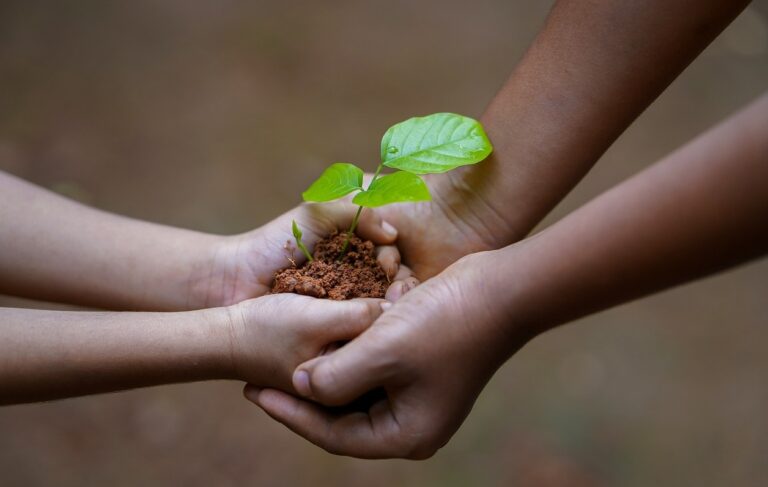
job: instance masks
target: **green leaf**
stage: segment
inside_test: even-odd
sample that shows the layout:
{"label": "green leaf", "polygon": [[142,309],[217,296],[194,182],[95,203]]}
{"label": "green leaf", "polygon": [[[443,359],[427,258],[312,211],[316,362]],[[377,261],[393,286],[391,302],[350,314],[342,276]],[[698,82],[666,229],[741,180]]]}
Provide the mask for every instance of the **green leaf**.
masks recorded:
{"label": "green leaf", "polygon": [[355,204],[366,207],[376,207],[399,202],[408,202],[427,201],[431,199],[427,186],[419,176],[408,172],[400,171],[394,173],[382,176],[372,182],[368,189],[356,195],[353,200]]}
{"label": "green leaf", "polygon": [[292,233],[295,238],[297,246],[305,256],[310,263],[314,260],[311,254],[303,242],[301,241],[303,234],[299,228],[295,220],[292,220]]}
{"label": "green leaf", "polygon": [[412,118],[391,127],[384,135],[381,144],[381,158],[385,166],[399,169],[417,174],[442,173],[463,165],[474,164],[483,160],[492,152],[492,146],[480,123],[471,118],[449,113],[439,113],[428,116]]}
{"label": "green leaf", "polygon": [[321,175],[302,195],[304,201],[313,202],[324,202],[334,200],[346,195],[357,190],[362,190],[363,176],[363,171],[359,168],[352,164],[346,163],[334,163],[325,170]]}
{"label": "green leaf", "polygon": [[297,242],[301,240],[303,236],[303,234],[299,228],[295,220],[292,220],[292,231],[293,235],[297,241]]}

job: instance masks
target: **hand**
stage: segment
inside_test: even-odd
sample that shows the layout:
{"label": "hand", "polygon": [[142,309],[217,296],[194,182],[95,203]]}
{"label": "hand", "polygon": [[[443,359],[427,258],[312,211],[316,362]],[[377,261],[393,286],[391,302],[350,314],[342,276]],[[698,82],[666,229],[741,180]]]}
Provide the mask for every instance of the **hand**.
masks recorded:
{"label": "hand", "polygon": [[299,364],[335,349],[340,342],[352,340],[369,327],[382,312],[382,305],[387,301],[376,299],[357,299],[346,301],[334,301],[287,293],[267,296],[245,301],[225,309],[229,325],[231,366],[229,375],[233,378],[266,387],[271,387],[293,392],[291,377],[295,369]]}
{"label": "hand", "polygon": [[[256,230],[232,237],[222,237],[208,253],[205,264],[192,276],[189,288],[190,308],[200,308],[226,306],[268,293],[275,272],[290,265],[289,257],[298,263],[306,260],[300,251],[287,249],[286,244],[295,241],[291,232],[291,221],[295,220],[304,234],[303,242],[311,249],[315,243],[335,230],[346,230],[350,225],[357,207],[345,202],[321,204],[302,204]],[[398,234],[394,227],[382,219],[379,213],[366,209],[361,216],[357,233],[361,238],[371,240],[377,247],[378,259],[388,276],[395,281],[388,291],[386,298],[394,301],[418,283],[411,275],[410,269],[400,265],[400,254],[394,244]]]}
{"label": "hand", "polygon": [[366,412],[336,413],[310,401],[299,399],[279,391],[246,387],[246,397],[264,409],[268,414],[308,440],[333,453],[366,458],[400,457],[418,459],[430,458],[453,435],[469,412],[477,396],[498,367],[533,335],[521,325],[509,324],[509,318],[493,305],[502,289],[485,288],[484,284],[494,280],[495,251],[464,257],[444,272],[413,290],[399,301],[358,338],[332,354],[314,359],[300,366],[293,376],[294,387],[301,395],[327,406],[345,405],[369,391],[382,387],[388,397],[376,403]]}
{"label": "hand", "polygon": [[[419,280],[434,276],[463,255],[499,247],[506,241],[493,236],[503,235],[507,225],[467,184],[449,175],[425,176],[434,200],[422,203],[390,205],[373,210],[367,209],[362,212],[357,234],[379,246],[379,261],[394,281],[386,298],[393,301],[418,284]],[[291,220],[296,220],[304,233],[305,243],[311,248],[316,241],[335,230],[347,230],[357,208],[346,200],[333,203],[301,205],[256,230],[237,236],[221,238],[205,258],[205,263],[194,273],[189,286],[189,308],[225,306],[267,293],[275,271],[286,267],[290,254],[285,247],[286,242],[292,242]],[[299,263],[305,258],[297,250],[292,257]],[[488,222],[495,222],[494,231],[490,231]],[[400,265],[402,253],[406,265]]]}
{"label": "hand", "polygon": [[[389,205],[376,209],[382,218],[397,228],[398,232],[397,244],[404,262],[412,270],[415,277],[424,280],[434,276],[463,256],[480,251],[493,250],[511,242],[508,236],[513,233],[505,219],[496,213],[493,208],[485,202],[479,189],[483,186],[482,175],[474,175],[475,179],[470,183],[464,180],[474,176],[462,170],[449,174],[424,176],[433,199],[427,202]],[[515,239],[523,237],[520,233]],[[482,163],[488,165],[490,160]]]}

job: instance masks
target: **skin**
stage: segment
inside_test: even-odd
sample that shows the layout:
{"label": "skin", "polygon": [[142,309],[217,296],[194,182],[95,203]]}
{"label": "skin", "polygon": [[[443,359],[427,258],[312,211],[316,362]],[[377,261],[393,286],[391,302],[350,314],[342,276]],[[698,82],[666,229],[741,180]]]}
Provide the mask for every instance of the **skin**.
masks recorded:
{"label": "skin", "polygon": [[[182,310],[212,308],[185,312],[65,312],[0,308],[0,404],[46,400],[160,384],[216,379],[236,379],[292,391],[291,373],[301,362],[338,347],[338,341],[348,341],[368,327],[380,312],[383,300],[358,300],[342,303],[294,295],[265,295],[268,291],[274,272],[289,265],[286,242],[292,241],[291,222],[294,218],[304,230],[304,241],[310,249],[321,236],[348,227],[357,208],[346,202],[327,205],[302,205],[260,228],[241,235],[221,237],[121,217],[78,204],[6,174],[0,173],[0,292],[21,296],[117,309]],[[386,296],[392,302],[417,284],[407,267],[399,265],[401,256],[393,244],[398,233],[374,213],[364,213],[357,234],[376,243],[379,262],[394,281]],[[292,258],[300,264],[304,255],[295,251]]]}
{"label": "skin", "polygon": [[0,405],[47,400],[170,383],[219,379],[242,380],[292,391],[291,374],[298,364],[323,353],[338,342],[350,340],[366,329],[381,313],[383,300],[363,299],[340,302],[316,299],[292,294],[281,294],[252,299],[229,307],[183,312],[69,312],[0,308]]}
{"label": "skin", "polygon": [[[466,254],[503,247],[524,237],[584,175],[619,134],[631,123],[746,5],[746,1],[700,0],[693,5],[681,0],[625,0],[621,2],[561,0],[553,7],[544,28],[480,119],[495,146],[494,154],[481,164],[428,178],[433,202],[383,207],[376,212],[364,212],[359,232],[379,245],[392,244],[397,227],[403,261],[420,280],[433,276]],[[224,306],[264,294],[273,271],[285,266],[284,243],[290,239],[290,219],[297,219],[308,244],[332,230],[347,228],[355,210],[351,207],[301,206],[261,229],[234,236],[216,236],[118,217],[71,202],[0,173],[0,292],[39,299],[69,302],[111,309],[174,311]],[[388,250],[382,258],[393,269],[396,251]],[[401,294],[400,283],[391,292]],[[380,225],[381,217],[392,226]]]}
{"label": "skin", "polygon": [[[403,260],[421,280],[440,275],[406,297],[369,331],[339,353],[339,362],[314,379],[311,366],[302,367],[293,379],[298,390],[329,405],[341,404],[376,384],[385,385],[391,402],[378,404],[364,414],[334,418],[320,408],[278,393],[249,388],[247,395],[277,419],[332,452],[367,457],[427,458],[450,437],[468,412],[477,394],[500,363],[539,331],[561,322],[525,323],[514,306],[520,280],[492,285],[489,276],[499,276],[499,255],[492,266],[481,265],[478,257],[468,257],[438,274],[466,254],[500,248],[522,239],[578,182],[616,138],[745,7],[748,1],[704,0],[692,3],[682,0],[624,0],[620,2],[559,0],[550,13],[544,27],[481,118],[496,150],[484,163],[428,178],[433,201],[416,205],[395,205],[381,209],[382,217],[397,227]],[[593,309],[665,286],[663,275],[682,280],[695,277],[681,269],[677,274],[670,269],[652,269],[645,288],[603,287],[605,301]],[[525,257],[519,266],[503,267],[507,275],[544,276]],[[561,292],[566,304],[589,311],[589,299],[576,300],[573,293]],[[557,249],[564,254],[571,251],[575,235],[586,239],[590,234],[575,231],[560,237],[570,246]],[[530,259],[543,267],[562,260],[555,252],[548,259]],[[512,332],[495,324],[512,318],[520,323]],[[568,307],[544,305],[529,314],[537,318],[544,310],[564,310]],[[642,241],[647,237],[627,231],[615,236]],[[462,363],[462,370],[446,370],[446,364]],[[598,219],[581,224],[596,231]],[[699,274],[711,269],[704,263],[697,262]],[[616,207],[637,202],[618,198]],[[521,250],[503,254],[505,258],[527,253]],[[509,289],[510,296],[498,295],[497,289]],[[609,235],[595,232],[593,238],[609,239]],[[536,249],[529,242],[513,248]],[[581,286],[580,274],[569,277]],[[736,253],[730,258],[737,263],[743,255]],[[559,276],[552,272],[549,283],[553,284]],[[478,328],[500,329],[489,334]],[[651,195],[639,199],[651,205]],[[454,373],[468,380],[454,380]]]}
{"label": "skin", "polygon": [[[594,2],[561,0],[554,6],[545,28],[481,119],[497,148],[494,155],[482,165],[429,179],[434,202],[383,208],[381,215],[400,230],[404,260],[423,278],[433,276],[465,254],[499,247],[522,238],[573,187],[609,145],[662,90],[748,3],[741,1],[652,1]],[[264,258],[261,243],[289,237],[287,224],[264,241],[253,235],[215,238],[177,233],[135,224],[130,232],[122,232],[91,214],[88,219],[49,219],[46,226],[27,226],[24,221],[46,216],[45,211],[29,214],[16,206],[0,215],[28,237],[21,243],[8,232],[0,232],[0,247],[12,249],[14,258],[0,258],[0,274],[6,274],[0,289],[22,289],[25,296],[82,299],[91,304],[138,309],[185,309],[226,304],[259,294],[264,288],[264,266],[250,262],[278,262],[277,254]],[[382,450],[383,435],[376,442],[351,428],[361,416],[353,416],[327,429],[325,435],[291,424],[331,450],[361,456],[428,456],[450,428],[458,425],[482,386],[476,379],[461,390],[466,396],[424,423],[404,422],[402,440],[386,435],[390,450]],[[442,317],[448,325],[473,314],[471,307],[449,307],[445,299],[434,301],[455,312],[451,316],[438,313],[429,299],[442,295],[459,295],[460,287],[441,278],[433,280],[408,301],[419,304],[393,308],[390,331],[377,333],[407,336],[403,323],[424,321],[423,330],[432,330]],[[418,337],[425,346],[422,360],[412,356],[405,369],[422,380],[423,391],[430,392],[428,372],[473,344],[476,356],[485,344],[484,334],[458,333],[459,325],[449,326],[442,340],[433,340],[441,332]],[[412,393],[399,396],[392,404],[427,415],[423,405],[438,395]],[[287,411],[270,407],[270,396],[279,402],[291,399],[272,390],[254,394],[254,398],[278,417]],[[444,275],[462,275],[450,282],[469,282],[472,258],[461,261]],[[493,354],[483,355],[469,368],[475,379],[493,368]],[[32,282],[18,266],[19,255],[41,259]],[[61,273],[48,274],[48,255],[65,256],[72,266]],[[381,403],[370,410],[372,424],[380,425],[380,417],[395,407]],[[301,226],[321,229],[324,219],[302,214]],[[43,235],[64,236],[59,247],[41,245]],[[104,283],[118,282],[128,269],[133,275],[122,289]],[[298,389],[307,394],[308,376],[294,376]],[[89,231],[81,241],[73,235],[75,222]],[[402,377],[388,388],[391,397],[394,387],[417,384]],[[110,248],[109,256],[118,255],[125,268],[115,267],[103,248]],[[403,344],[394,339],[375,353],[383,353]],[[331,356],[346,356],[359,348],[350,346]],[[303,403],[293,403],[296,415],[305,413]],[[70,250],[79,250],[89,258],[78,260]],[[345,439],[327,437],[342,430],[348,435]],[[480,314],[477,322],[495,321]],[[495,316],[496,306],[485,311]],[[418,327],[407,327],[414,334]]]}
{"label": "skin", "polygon": [[316,358],[299,367],[293,378],[295,388],[305,397],[329,406],[344,404],[372,389],[383,388],[388,395],[365,412],[334,413],[313,402],[296,398],[278,391],[246,387],[246,396],[287,427],[330,452],[367,458],[402,457],[416,459],[429,458],[451,438],[470,411],[477,396],[498,367],[535,335],[580,317],[768,254],[768,199],[765,194],[768,177],[768,94],[740,113],[648,169],[607,192],[539,234],[502,250],[477,253],[462,259],[404,297],[358,338],[332,355]]}
{"label": "skin", "polygon": [[[357,208],[346,202],[321,205],[301,205],[256,230],[233,236],[217,236],[128,218],[94,209],[57,195],[0,171],[0,293],[43,300],[63,302],[108,309],[174,311],[226,306],[268,293],[274,272],[289,265],[289,255],[299,264],[305,259],[301,252],[286,250],[286,242],[292,242],[291,221],[295,219],[304,232],[304,242],[311,249],[317,240],[335,230],[348,228]],[[361,219],[358,234],[378,245],[378,259],[390,277],[405,280],[411,275],[406,266],[399,275],[400,254],[394,244],[397,231],[373,212],[365,211]],[[390,297],[394,299],[416,283],[411,279],[391,290]]]}
{"label": "skin", "polygon": [[494,154],[482,163],[428,178],[433,202],[383,207],[380,214],[397,228],[403,260],[421,280],[432,277],[459,258],[473,252],[499,248],[523,239],[579,181],[612,143],[677,76],[747,5],[747,1],[719,0],[638,0],[606,1],[560,0],[555,4],[543,28],[480,119],[494,145]]}

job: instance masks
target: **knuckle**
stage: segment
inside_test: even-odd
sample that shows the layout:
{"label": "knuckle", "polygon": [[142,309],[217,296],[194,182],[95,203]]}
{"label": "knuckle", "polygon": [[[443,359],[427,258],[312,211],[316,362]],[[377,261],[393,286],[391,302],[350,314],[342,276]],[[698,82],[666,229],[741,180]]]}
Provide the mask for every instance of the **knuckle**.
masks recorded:
{"label": "knuckle", "polygon": [[319,446],[328,453],[334,455],[344,455],[345,451],[338,445],[334,443],[325,442]]}
{"label": "knuckle", "polygon": [[376,211],[371,208],[365,208],[362,215],[365,219],[373,224],[378,225],[381,223],[381,215]]}
{"label": "knuckle", "polygon": [[[434,456],[447,441],[440,429],[438,424],[430,424],[427,428],[412,432],[404,437],[404,441],[400,446],[403,453],[402,457],[407,459],[416,460],[425,460]],[[431,421],[426,422],[431,423]]]}
{"label": "knuckle", "polygon": [[419,447],[412,450],[405,458],[411,460],[421,461],[430,459],[432,457],[439,451],[435,448],[427,447]]}
{"label": "knuckle", "polygon": [[334,393],[336,390],[339,383],[338,374],[334,365],[327,363],[318,366],[312,375],[312,392],[315,397],[322,402],[332,402],[334,398]]}
{"label": "knuckle", "polygon": [[439,449],[439,444],[436,442],[427,440],[429,441],[417,441],[409,445],[405,448],[403,458],[414,460],[426,460],[434,456]]}
{"label": "knuckle", "polygon": [[375,319],[375,315],[373,309],[372,310],[373,305],[369,302],[361,301],[354,306],[351,316],[351,320],[356,324],[367,324],[371,323]]}

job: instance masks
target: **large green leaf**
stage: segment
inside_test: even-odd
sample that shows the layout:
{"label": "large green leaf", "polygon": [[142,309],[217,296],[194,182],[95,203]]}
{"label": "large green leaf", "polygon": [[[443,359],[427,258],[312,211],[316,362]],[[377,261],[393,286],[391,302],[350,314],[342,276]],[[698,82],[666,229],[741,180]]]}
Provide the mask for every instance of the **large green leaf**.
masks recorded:
{"label": "large green leaf", "polygon": [[321,175],[302,195],[304,201],[313,202],[324,202],[337,199],[354,191],[362,189],[363,177],[363,171],[359,168],[352,164],[346,163],[334,163],[325,170]]}
{"label": "large green leaf", "polygon": [[421,178],[413,173],[399,171],[394,173],[382,176],[377,179],[370,185],[368,189],[354,196],[353,203],[366,207],[376,207],[399,202],[406,202],[429,201],[431,197],[427,187]]}
{"label": "large green leaf", "polygon": [[471,118],[449,113],[439,113],[428,116],[412,118],[391,127],[383,137],[381,145],[381,158],[385,166],[399,169],[417,174],[442,173],[463,165],[474,164],[483,160],[492,152],[492,146],[480,123]]}

